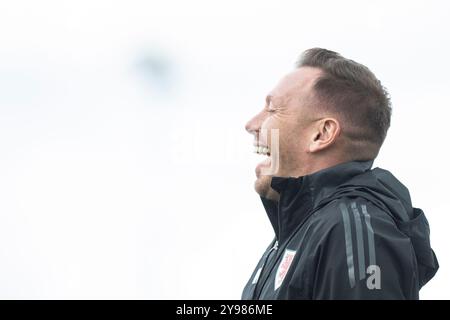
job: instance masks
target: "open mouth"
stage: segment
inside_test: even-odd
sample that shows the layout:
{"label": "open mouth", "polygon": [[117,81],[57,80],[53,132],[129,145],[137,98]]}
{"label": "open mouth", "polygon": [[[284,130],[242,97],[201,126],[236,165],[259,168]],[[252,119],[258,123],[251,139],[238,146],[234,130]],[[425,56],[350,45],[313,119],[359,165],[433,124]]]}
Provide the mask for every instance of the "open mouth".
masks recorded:
{"label": "open mouth", "polygon": [[263,155],[270,156],[270,148],[267,146],[259,146],[259,145],[254,147],[254,152],[258,154]]}
{"label": "open mouth", "polygon": [[265,156],[265,159],[259,163],[257,165],[255,169],[256,176],[259,178],[260,176],[265,175],[264,172],[266,172],[271,166],[271,157],[270,147],[266,146],[255,145],[254,150],[254,152],[260,155]]}
{"label": "open mouth", "polygon": [[[258,139],[258,136],[254,141],[254,152],[260,155],[265,156],[263,161],[258,164],[255,171],[258,178],[261,176],[272,176],[278,173],[279,167],[279,129],[270,129],[270,139]],[[264,129],[262,137],[267,137],[267,131]]]}

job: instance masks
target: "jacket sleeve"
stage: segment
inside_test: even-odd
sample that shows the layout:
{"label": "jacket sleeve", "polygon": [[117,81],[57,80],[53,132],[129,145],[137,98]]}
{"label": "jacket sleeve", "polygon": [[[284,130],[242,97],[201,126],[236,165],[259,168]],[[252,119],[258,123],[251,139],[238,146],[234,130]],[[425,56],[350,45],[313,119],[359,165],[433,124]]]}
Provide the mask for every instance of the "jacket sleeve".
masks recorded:
{"label": "jacket sleeve", "polygon": [[316,240],[310,256],[311,269],[314,270],[311,285],[311,299],[418,299],[417,263],[410,239],[399,231],[390,215],[367,201],[353,198],[354,199],[341,199],[326,207],[320,213],[323,222],[316,225]]}

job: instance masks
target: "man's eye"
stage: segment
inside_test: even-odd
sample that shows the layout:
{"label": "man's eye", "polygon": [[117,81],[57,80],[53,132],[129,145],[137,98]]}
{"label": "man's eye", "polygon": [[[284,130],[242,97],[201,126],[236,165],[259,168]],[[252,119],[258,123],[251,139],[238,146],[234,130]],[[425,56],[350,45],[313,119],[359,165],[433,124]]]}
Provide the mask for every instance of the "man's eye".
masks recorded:
{"label": "man's eye", "polygon": [[267,112],[271,113],[275,112],[275,108],[273,106],[271,102],[266,108]]}

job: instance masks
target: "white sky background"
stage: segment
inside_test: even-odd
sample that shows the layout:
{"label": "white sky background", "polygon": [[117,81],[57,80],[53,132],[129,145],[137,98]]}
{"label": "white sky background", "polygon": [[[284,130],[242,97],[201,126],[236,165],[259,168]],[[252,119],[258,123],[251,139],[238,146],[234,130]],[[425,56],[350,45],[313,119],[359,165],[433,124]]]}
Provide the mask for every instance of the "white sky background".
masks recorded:
{"label": "white sky background", "polygon": [[414,205],[424,210],[431,225],[431,239],[441,267],[436,276],[421,292],[422,299],[449,299],[448,210],[448,139],[450,47],[447,39],[450,28],[450,5],[445,1],[169,1],[42,1],[1,1],[0,6],[0,298],[12,299],[81,298],[140,298],[239,299],[244,285],[273,234],[269,221],[253,188],[254,168],[260,157],[252,154],[252,137],[244,131],[244,123],[263,106],[265,95],[285,73],[290,71],[298,55],[305,49],[318,46],[334,50],[369,67],[390,91],[394,110],[390,133],[375,165],[391,170],[410,190]]}

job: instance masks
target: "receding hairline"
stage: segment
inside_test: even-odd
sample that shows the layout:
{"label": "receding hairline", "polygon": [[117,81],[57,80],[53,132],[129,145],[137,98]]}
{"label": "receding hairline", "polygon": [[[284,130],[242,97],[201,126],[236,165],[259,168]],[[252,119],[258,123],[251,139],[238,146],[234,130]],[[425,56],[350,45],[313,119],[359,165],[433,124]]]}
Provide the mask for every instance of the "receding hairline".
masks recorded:
{"label": "receding hairline", "polygon": [[[325,73],[323,69],[316,67],[306,66],[302,66],[296,68],[288,73],[283,77],[280,80],[276,87],[269,92],[267,96],[268,97],[282,98],[289,94],[296,93],[297,97],[301,93],[307,93],[308,101],[314,93],[314,88],[316,81],[322,77]],[[278,89],[284,82],[284,91],[280,92],[279,93]]]}

